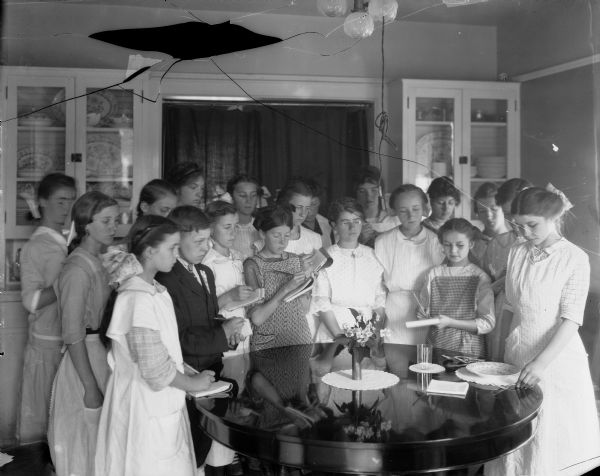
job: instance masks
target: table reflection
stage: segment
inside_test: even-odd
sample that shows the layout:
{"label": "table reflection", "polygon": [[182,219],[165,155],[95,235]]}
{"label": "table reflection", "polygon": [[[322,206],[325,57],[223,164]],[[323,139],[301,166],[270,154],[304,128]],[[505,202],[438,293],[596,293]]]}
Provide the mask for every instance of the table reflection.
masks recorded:
{"label": "table reflection", "polygon": [[[237,397],[229,399],[226,413],[221,417],[205,407],[203,424],[207,433],[242,453],[279,463],[325,470],[378,472],[385,468],[416,471],[465,466],[494,458],[511,450],[528,440],[532,433],[531,422],[539,409],[542,399],[539,388],[525,390],[509,389],[492,389],[472,384],[465,398],[427,394],[426,389],[431,379],[458,380],[454,373],[418,374],[408,371],[408,367],[417,360],[414,346],[386,344],[382,350],[363,360],[363,368],[383,370],[396,374],[400,379],[399,383],[383,390],[367,391],[353,391],[335,388],[321,382],[321,378],[328,372],[351,368],[351,356],[343,346],[330,344],[317,347],[307,345],[268,349],[234,357],[225,364],[225,376],[236,379],[241,387]],[[450,353],[435,349],[434,362],[442,361],[441,355]],[[379,459],[365,460],[364,452],[375,452]],[[340,452],[337,463],[333,462],[335,451]]]}

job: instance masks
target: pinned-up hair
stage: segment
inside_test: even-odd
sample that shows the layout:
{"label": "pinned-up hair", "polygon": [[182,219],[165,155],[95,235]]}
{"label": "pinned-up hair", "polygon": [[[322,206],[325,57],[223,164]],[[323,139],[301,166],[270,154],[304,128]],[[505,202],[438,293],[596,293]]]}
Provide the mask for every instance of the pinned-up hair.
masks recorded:
{"label": "pinned-up hair", "polygon": [[473,200],[473,204],[474,212],[477,213],[477,201],[483,199],[494,198],[497,204],[497,193],[498,189],[497,185],[491,182],[486,182],[480,185],[474,195]]}
{"label": "pinned-up hair", "polygon": [[117,201],[101,192],[97,191],[91,191],[84,194],[75,201],[71,213],[71,217],[74,225],[75,233],[75,237],[70,244],[70,251],[79,245],[86,234],[86,226],[93,222],[93,217],[104,209],[113,206],[118,206]]}
{"label": "pinned-up hair", "polygon": [[444,239],[444,235],[449,232],[455,232],[463,234],[467,236],[470,241],[474,241],[475,237],[477,233],[478,229],[467,220],[463,218],[452,218],[447,221],[439,228],[438,233],[438,239],[442,244]]}
{"label": "pinned-up hair", "polygon": [[347,197],[341,198],[343,199],[334,200],[331,204],[329,208],[329,215],[331,222],[337,222],[340,216],[343,212],[347,212],[359,216],[363,221],[365,217],[363,208],[357,200],[353,198]]}
{"label": "pinned-up hair", "polygon": [[287,226],[291,229],[293,226],[293,215],[291,206],[287,205],[276,205],[259,209],[256,214],[253,225],[257,230],[266,232],[279,226]]}
{"label": "pinned-up hair", "polygon": [[172,235],[180,231],[177,224],[170,219],[161,216],[153,215],[146,215],[138,218],[129,231],[127,238],[129,252],[133,254],[140,260],[143,253],[148,247],[155,247],[164,241],[167,235]]}
{"label": "pinned-up hair", "polygon": [[377,185],[383,187],[383,182],[380,171],[377,167],[373,166],[366,166],[359,171],[355,176],[354,181],[354,190],[356,191],[360,185],[367,183]]}
{"label": "pinned-up hair", "polygon": [[441,197],[451,197],[455,199],[456,204],[460,204],[461,200],[461,194],[459,190],[455,187],[452,178],[445,176],[441,176],[443,177],[438,177],[433,180],[427,189],[427,193],[431,201],[432,201]]}
{"label": "pinned-up hair", "polygon": [[179,227],[179,231],[184,232],[188,232],[204,230],[210,228],[210,221],[206,214],[197,207],[189,205],[185,205],[174,208],[167,217],[171,220]]}
{"label": "pinned-up hair", "polygon": [[279,193],[277,200],[277,205],[288,205],[290,201],[294,195],[299,195],[312,198],[314,196],[312,188],[307,184],[305,180],[298,178],[287,183],[284,187]]}
{"label": "pinned-up hair", "polygon": [[539,216],[548,219],[553,219],[560,218],[566,209],[565,205],[562,199],[558,194],[539,187],[530,187],[521,191],[512,202],[511,209],[512,215],[526,215]]}
{"label": "pinned-up hair", "polygon": [[195,162],[191,161],[178,162],[173,168],[171,168],[167,174],[167,181],[173,185],[177,189],[193,181],[199,177],[204,177],[204,173],[202,167]]}
{"label": "pinned-up hair", "polygon": [[233,197],[233,193],[236,186],[240,183],[250,183],[255,184],[257,189],[258,194],[260,190],[260,186],[257,179],[245,174],[238,174],[231,178],[227,183],[226,187],[226,191]]}
{"label": "pinned-up hair", "polygon": [[217,200],[210,203],[205,207],[205,212],[208,217],[211,224],[214,224],[220,217],[228,215],[236,215],[237,211],[233,204],[222,200]]}
{"label": "pinned-up hair", "polygon": [[421,198],[423,205],[424,209],[427,209],[428,204],[428,200],[427,196],[424,191],[420,188],[413,184],[404,184],[394,189],[390,196],[389,201],[389,207],[395,210],[394,203],[399,195],[406,193],[415,193]]}
{"label": "pinned-up hair", "polygon": [[513,178],[504,182],[498,189],[496,196],[496,202],[501,206],[510,205],[518,194],[523,190],[531,187],[534,185],[529,181],[522,178]]}
{"label": "pinned-up hair", "polygon": [[143,202],[150,205],[164,197],[170,195],[177,196],[177,192],[173,185],[165,180],[161,179],[154,179],[144,185],[140,193],[139,199],[136,211],[139,218],[144,214],[140,204]]}

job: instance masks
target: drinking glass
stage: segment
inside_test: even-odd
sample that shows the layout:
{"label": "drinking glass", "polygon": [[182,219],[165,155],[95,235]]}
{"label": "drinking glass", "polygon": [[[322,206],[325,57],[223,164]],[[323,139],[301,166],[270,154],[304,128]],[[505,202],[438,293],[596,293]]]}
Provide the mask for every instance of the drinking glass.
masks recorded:
{"label": "drinking glass", "polygon": [[433,346],[430,344],[417,344],[417,364],[420,369],[423,370],[429,369],[432,363]]}

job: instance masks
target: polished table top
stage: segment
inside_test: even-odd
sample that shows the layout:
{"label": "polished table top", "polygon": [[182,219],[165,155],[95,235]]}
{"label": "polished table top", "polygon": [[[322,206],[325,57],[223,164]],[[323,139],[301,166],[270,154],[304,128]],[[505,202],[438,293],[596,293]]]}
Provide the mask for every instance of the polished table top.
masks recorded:
{"label": "polished table top", "polygon": [[[533,434],[533,420],[538,413],[542,400],[541,389],[494,389],[471,383],[465,398],[426,394],[425,390],[431,375],[413,373],[407,369],[416,359],[415,345],[386,344],[373,356],[363,360],[362,367],[389,371],[401,378],[399,384],[383,390],[354,392],[335,388],[321,382],[321,377],[330,371],[351,368],[351,357],[346,349],[335,344],[318,347],[307,345],[270,349],[226,358],[222,375],[239,382],[238,396],[227,399],[197,400],[197,406],[202,410],[202,428],[214,439],[244,454],[284,465],[324,471],[351,473],[424,472],[463,467],[488,461],[517,448],[529,440]],[[459,380],[451,371],[432,376],[444,380]],[[441,354],[453,354],[435,349],[434,362],[442,362]]]}

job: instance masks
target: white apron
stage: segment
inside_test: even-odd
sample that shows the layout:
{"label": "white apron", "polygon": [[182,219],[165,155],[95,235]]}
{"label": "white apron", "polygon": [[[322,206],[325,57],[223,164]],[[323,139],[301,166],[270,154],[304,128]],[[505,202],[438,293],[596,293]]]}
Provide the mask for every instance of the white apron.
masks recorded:
{"label": "white apron", "polygon": [[123,284],[116,302],[111,323],[107,335],[111,338],[112,346],[108,359],[113,372],[109,380],[99,427],[96,457],[96,474],[104,476],[161,476],[166,475],[195,476],[196,466],[187,412],[185,405],[185,392],[170,386],[158,391],[153,391],[141,376],[138,365],[132,361],[125,334],[133,327],[144,327],[160,331],[161,339],[179,371],[183,371],[183,362],[178,335],[177,324],[170,296],[167,291],[155,284],[156,288],[135,276]]}

